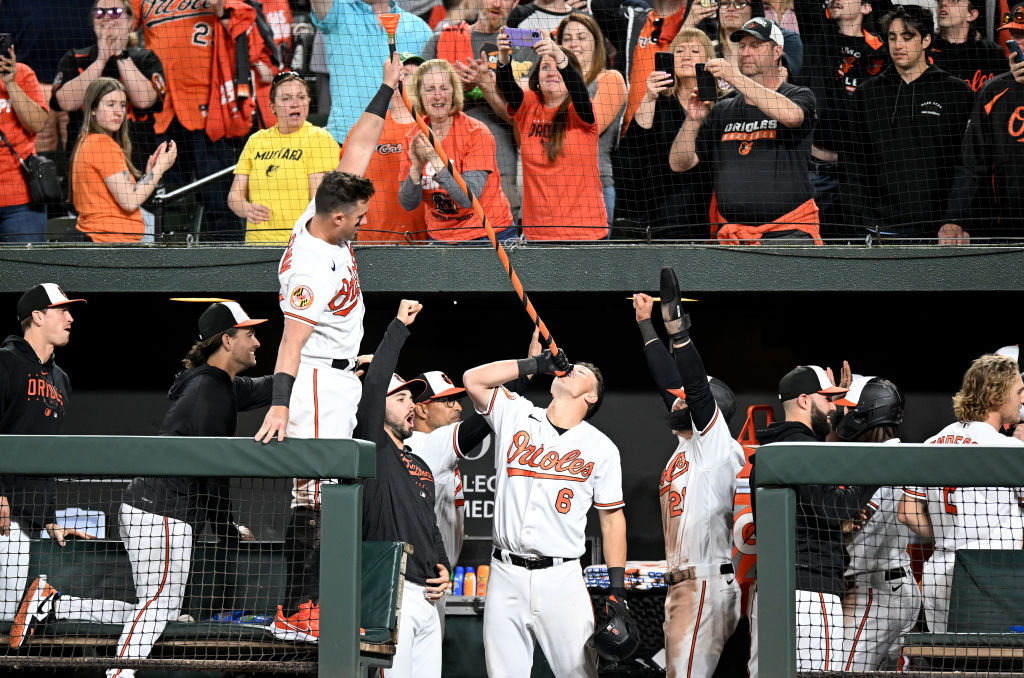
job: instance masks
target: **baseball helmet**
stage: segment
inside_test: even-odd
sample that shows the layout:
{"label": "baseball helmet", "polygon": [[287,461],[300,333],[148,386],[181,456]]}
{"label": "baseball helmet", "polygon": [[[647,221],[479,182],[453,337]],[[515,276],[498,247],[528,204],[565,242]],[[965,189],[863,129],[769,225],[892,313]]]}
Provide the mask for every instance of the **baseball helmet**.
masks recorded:
{"label": "baseball helmet", "polygon": [[599,656],[607,661],[616,662],[627,659],[637,650],[640,641],[638,627],[630,615],[626,604],[613,596],[609,596],[605,604],[606,616],[595,631],[587,641],[586,645],[596,651]]}
{"label": "baseball helmet", "polygon": [[736,402],[734,394],[730,387],[723,381],[715,377],[709,377],[709,385],[717,403],[728,425],[731,421],[736,411]]}
{"label": "baseball helmet", "polygon": [[849,410],[839,423],[836,430],[837,437],[847,441],[852,440],[869,429],[882,425],[897,425],[902,423],[905,406],[905,399],[900,389],[889,380],[879,377],[873,377],[865,384],[859,396],[856,406]]}

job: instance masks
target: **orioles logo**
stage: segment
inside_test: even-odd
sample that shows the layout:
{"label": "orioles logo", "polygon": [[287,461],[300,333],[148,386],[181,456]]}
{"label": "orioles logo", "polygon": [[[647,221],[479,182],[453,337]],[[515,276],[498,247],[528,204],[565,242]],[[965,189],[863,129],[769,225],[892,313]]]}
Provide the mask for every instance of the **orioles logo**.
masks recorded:
{"label": "orioles logo", "polygon": [[883,58],[876,57],[872,57],[869,62],[866,68],[868,73],[871,75],[875,75],[879,73],[885,63]]}
{"label": "orioles logo", "polygon": [[352,279],[346,279],[342,281],[340,288],[336,295],[332,298],[328,304],[328,308],[337,316],[346,316],[356,308],[359,302],[360,296],[360,288],[357,276],[353,275]]}
{"label": "orioles logo", "polygon": [[[578,449],[565,454],[560,454],[553,450],[545,451],[543,443],[538,447],[530,444],[530,434],[523,429],[512,435],[512,441],[506,453],[507,461],[510,466],[516,465],[528,468],[508,468],[508,476],[523,476],[544,479],[569,480],[581,482],[589,478],[594,468],[594,462],[585,461]],[[543,471],[553,471],[553,473],[543,473],[532,469],[539,469]]]}
{"label": "orioles logo", "polygon": [[400,153],[403,149],[402,144],[388,143],[390,144],[379,144],[376,148],[377,152],[384,155],[395,153]]}
{"label": "orioles logo", "polygon": [[290,294],[290,303],[293,308],[300,311],[309,308],[313,300],[314,296],[312,291],[308,286],[300,285],[293,289]]}
{"label": "orioles logo", "polygon": [[453,386],[454,385],[450,378],[444,373],[440,373],[440,378],[446,383]]}
{"label": "orioles logo", "polygon": [[1008,123],[1008,131],[1011,136],[1017,139],[1018,142],[1024,143],[1024,106],[1019,106],[1014,111],[1009,118]]}
{"label": "orioles logo", "polygon": [[753,144],[752,142],[743,142],[739,145],[738,152],[741,156],[749,155],[752,150]]}

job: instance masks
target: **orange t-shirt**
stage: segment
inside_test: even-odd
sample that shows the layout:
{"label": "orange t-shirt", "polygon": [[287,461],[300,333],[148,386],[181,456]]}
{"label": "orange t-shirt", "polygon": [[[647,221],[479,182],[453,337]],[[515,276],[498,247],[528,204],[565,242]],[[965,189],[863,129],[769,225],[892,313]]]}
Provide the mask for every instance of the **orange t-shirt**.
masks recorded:
{"label": "orange t-shirt", "polygon": [[[5,144],[0,143],[0,207],[23,205],[32,201],[30,196],[19,160]],[[8,89],[0,78],[0,129],[21,158],[25,158],[34,153],[37,135],[28,131],[20,122],[9,101]],[[34,102],[48,110],[45,96],[34,72],[26,65],[18,63],[16,68],[15,82],[28,96]]]}
{"label": "orange t-shirt", "polygon": [[[686,11],[685,2],[682,9],[664,18],[652,11],[648,15],[632,54],[629,78],[629,92],[625,114],[621,132],[624,135],[646,92],[646,80],[654,68],[654,54],[660,51],[666,51],[682,26]],[[653,40],[652,35],[657,29],[657,22],[661,22],[660,32],[657,40]]]}
{"label": "orange t-shirt", "polygon": [[144,223],[139,209],[130,212],[122,209],[106,185],[104,179],[128,170],[127,163],[122,149],[114,139],[103,133],[88,134],[79,146],[72,160],[72,189],[74,206],[79,215],[76,228],[89,235],[94,242],[140,242],[144,231]]}
{"label": "orange t-shirt", "polygon": [[608,234],[607,219],[598,167],[598,125],[582,121],[571,104],[568,111],[568,124],[561,152],[553,163],[548,159],[546,146],[551,134],[552,124],[558,108],[547,108],[534,91],[527,91],[523,102],[514,116],[519,132],[523,179],[523,198],[522,205],[523,233],[528,240],[593,240],[605,238]]}
{"label": "orange t-shirt", "polygon": [[402,160],[407,154],[406,138],[412,129],[416,127],[415,123],[399,123],[394,120],[389,109],[386,116],[383,129],[364,175],[374,183],[375,193],[370,200],[365,225],[359,228],[358,242],[406,242],[406,233],[411,240],[422,241],[427,239],[423,204],[414,211],[405,211],[398,201],[399,175]]}
{"label": "orange t-shirt", "polygon": [[[496,161],[496,143],[490,130],[480,121],[459,112],[453,118],[452,127],[440,145],[459,172],[478,171],[488,172],[486,183],[478,199],[491,227],[496,233],[513,225],[513,220],[509,203],[501,188],[500,177]],[[430,238],[435,240],[462,241],[486,237],[487,232],[472,207],[461,207],[425,172],[422,180],[426,222]],[[411,168],[411,161],[407,151],[401,154],[401,164],[398,179],[403,182]],[[406,148],[410,147],[412,139],[420,132],[416,127],[406,136]]]}
{"label": "orange t-shirt", "polygon": [[218,20],[214,11],[207,2],[169,2],[165,0],[131,0],[133,10],[141,25],[146,48],[154,51],[163,64],[168,89],[162,112],[155,113],[155,130],[157,134],[165,132],[174,116],[188,130],[205,129],[207,108],[210,98],[213,51],[213,22]]}

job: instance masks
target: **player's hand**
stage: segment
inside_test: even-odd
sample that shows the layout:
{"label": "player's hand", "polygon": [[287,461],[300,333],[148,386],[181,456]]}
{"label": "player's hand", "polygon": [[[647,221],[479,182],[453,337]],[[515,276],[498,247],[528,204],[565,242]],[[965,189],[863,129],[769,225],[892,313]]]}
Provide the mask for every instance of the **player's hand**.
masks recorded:
{"label": "player's hand", "polygon": [[6,497],[0,497],[0,535],[5,536],[5,537],[10,535],[10,508]]}
{"label": "player's hand", "polygon": [[405,300],[401,300],[397,315],[397,318],[407,326],[412,324],[423,307],[418,301],[412,300]]}
{"label": "player's hand", "polygon": [[843,363],[840,374],[840,380],[838,385],[842,388],[848,388],[852,385],[853,377],[852,369],[848,361],[844,360]]}
{"label": "player's hand", "polygon": [[653,298],[647,294],[636,292],[633,296],[633,306],[635,310],[635,318],[637,323],[651,318],[653,310]]}
{"label": "player's hand", "polygon": [[268,411],[261,427],[254,437],[255,441],[264,443],[268,443],[276,437],[278,442],[282,442],[285,438],[286,428],[289,416],[289,408],[282,405],[280,406],[272,406]]}
{"label": "player's hand", "polygon": [[250,223],[257,224],[270,220],[271,212],[269,207],[256,203],[247,203],[248,206],[245,217]]}
{"label": "player's hand", "polygon": [[534,329],[528,348],[527,358],[531,358],[540,355],[543,351],[543,347],[539,339],[540,333],[539,327]]}
{"label": "player's hand", "polygon": [[238,537],[240,541],[248,542],[255,541],[255,536],[251,530],[246,526],[239,524],[235,524],[234,526],[238,534]]}
{"label": "player's hand", "polygon": [[439,577],[426,579],[425,596],[427,600],[433,602],[441,599],[451,587],[450,577],[448,569],[441,564],[437,564],[435,569],[439,572]]}
{"label": "player's hand", "polygon": [[387,61],[383,65],[383,84],[387,85],[393,89],[397,90],[399,82],[402,78],[404,71],[403,66],[397,52],[391,54]]}
{"label": "player's hand", "polygon": [[970,243],[970,236],[962,227],[956,224],[948,223],[942,226],[938,232],[939,245],[966,245]]}
{"label": "player's hand", "polygon": [[366,370],[366,366],[371,365],[373,358],[373,354],[365,354],[357,357],[357,363],[356,376],[360,377],[364,375]]}
{"label": "player's hand", "polygon": [[66,528],[62,528],[53,522],[44,526],[51,539],[57,543],[62,547],[66,547],[66,539],[71,538],[77,538],[87,540],[92,540],[97,538],[96,536],[76,529]]}

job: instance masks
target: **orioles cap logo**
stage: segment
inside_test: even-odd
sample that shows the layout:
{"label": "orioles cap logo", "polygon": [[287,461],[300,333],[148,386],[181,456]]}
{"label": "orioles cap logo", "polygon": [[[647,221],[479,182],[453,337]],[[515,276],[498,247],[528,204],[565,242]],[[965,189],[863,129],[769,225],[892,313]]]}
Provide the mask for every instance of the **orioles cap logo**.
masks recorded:
{"label": "orioles cap logo", "polygon": [[300,285],[293,289],[290,294],[290,305],[297,310],[306,310],[311,304],[314,297],[312,290],[308,286]]}
{"label": "orioles cap logo", "polygon": [[440,378],[446,383],[450,385],[454,385],[450,378],[444,373],[440,373]]}
{"label": "orioles cap logo", "polygon": [[753,146],[752,142],[742,142],[739,147],[738,151],[740,155],[744,156],[748,155],[751,151]]}

